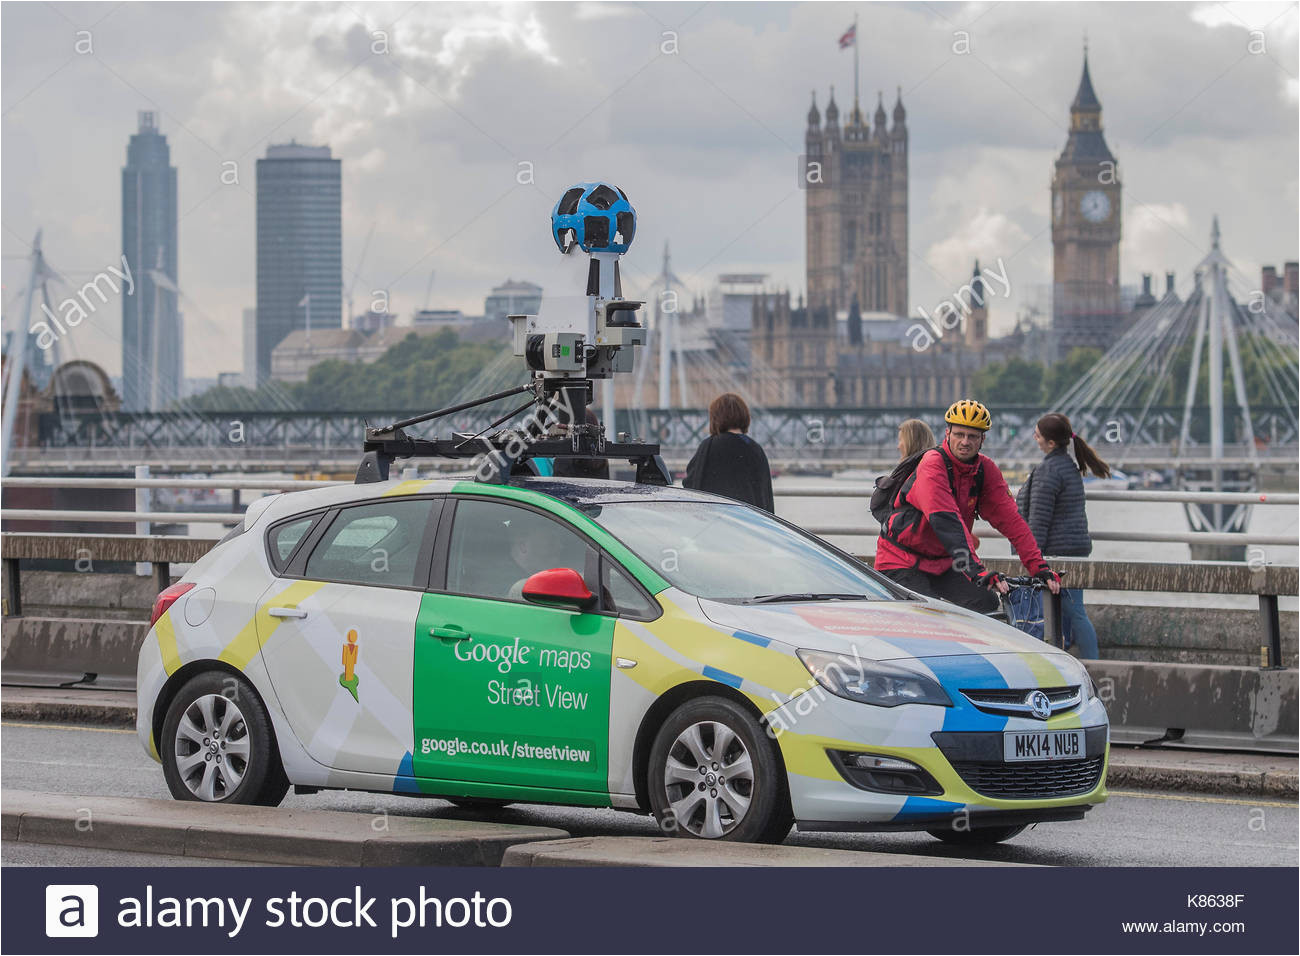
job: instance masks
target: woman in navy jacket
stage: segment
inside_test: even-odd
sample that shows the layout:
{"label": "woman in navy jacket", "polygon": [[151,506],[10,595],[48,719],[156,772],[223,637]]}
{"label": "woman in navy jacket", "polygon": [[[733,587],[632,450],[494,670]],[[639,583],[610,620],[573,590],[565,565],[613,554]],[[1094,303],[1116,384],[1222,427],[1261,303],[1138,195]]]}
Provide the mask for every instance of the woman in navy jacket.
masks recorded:
{"label": "woman in navy jacket", "polygon": [[[1073,432],[1069,419],[1064,414],[1050,413],[1039,419],[1033,436],[1046,458],[1035,468],[1017,495],[1017,509],[1026,520],[1043,555],[1085,557],[1093,551],[1085,509],[1085,498],[1082,476],[1088,470],[1100,478],[1110,477],[1110,469],[1084,440]],[[1099,656],[1096,633],[1084,609],[1082,589],[1062,588],[1063,632],[1068,646],[1076,644],[1080,658],[1094,659]],[[1073,460],[1067,450],[1072,446],[1074,453]]]}

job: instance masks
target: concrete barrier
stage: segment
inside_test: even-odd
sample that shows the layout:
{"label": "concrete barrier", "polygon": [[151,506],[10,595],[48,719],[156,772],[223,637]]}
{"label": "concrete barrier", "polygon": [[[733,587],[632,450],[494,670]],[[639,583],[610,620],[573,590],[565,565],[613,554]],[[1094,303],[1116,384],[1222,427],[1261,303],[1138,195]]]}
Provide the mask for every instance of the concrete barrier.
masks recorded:
{"label": "concrete barrier", "polygon": [[3,794],[1,834],[4,840],[111,850],[141,851],[169,855],[289,865],[346,866],[499,866],[507,849],[515,844],[568,838],[568,832],[556,828],[437,818],[386,816],[380,829],[373,814],[211,804],[183,801],[5,790]]}
{"label": "concrete barrier", "polygon": [[1085,662],[1110,715],[1112,740],[1122,743],[1142,743],[1159,740],[1206,748],[1268,750],[1284,753],[1297,753],[1297,671],[1293,669],[1266,669],[1242,667],[1152,663],[1101,660]]}
{"label": "concrete barrier", "polygon": [[0,669],[5,683],[53,687],[78,684],[102,688],[131,690],[135,688],[138,651],[148,631],[148,622],[70,618],[37,618],[24,616],[3,618],[3,653]]}
{"label": "concrete barrier", "polygon": [[788,867],[1012,866],[1030,865],[938,855],[924,855],[793,846],[714,842],[663,837],[583,837],[563,840],[514,845],[505,852],[501,865],[507,867]]}
{"label": "concrete barrier", "polygon": [[[1267,651],[1259,611],[1166,606],[1105,604],[1093,602],[1091,594],[1084,594],[1087,613],[1097,633],[1102,658],[1108,660],[1259,667],[1267,664]],[[1300,628],[1300,615],[1293,611],[1281,611],[1280,615],[1282,663],[1291,668],[1297,665],[1297,633]]]}

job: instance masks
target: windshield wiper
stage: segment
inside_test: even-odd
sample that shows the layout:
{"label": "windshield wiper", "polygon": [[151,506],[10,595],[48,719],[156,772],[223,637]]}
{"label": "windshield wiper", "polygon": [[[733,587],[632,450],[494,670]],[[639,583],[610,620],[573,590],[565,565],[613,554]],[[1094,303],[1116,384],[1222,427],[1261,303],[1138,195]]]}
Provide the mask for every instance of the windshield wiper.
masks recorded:
{"label": "windshield wiper", "polygon": [[741,603],[750,604],[781,603],[840,600],[870,600],[869,596],[864,594],[844,593],[806,593],[799,593],[764,595],[748,599]]}

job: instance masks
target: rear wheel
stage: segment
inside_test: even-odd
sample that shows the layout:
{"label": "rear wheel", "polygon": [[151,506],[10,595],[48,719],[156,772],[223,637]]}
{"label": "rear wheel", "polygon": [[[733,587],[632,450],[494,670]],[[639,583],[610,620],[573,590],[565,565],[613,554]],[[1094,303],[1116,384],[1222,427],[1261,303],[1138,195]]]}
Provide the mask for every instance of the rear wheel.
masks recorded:
{"label": "rear wheel", "polygon": [[186,682],[170,703],[163,725],[159,749],[169,790],[177,800],[275,806],[281,802],[289,786],[280,760],[270,719],[261,700],[245,679],[223,671],[209,671]]}
{"label": "rear wheel", "polygon": [[954,845],[969,846],[991,845],[1011,839],[1026,829],[1027,825],[1009,825],[959,830],[944,828],[929,829],[928,833],[943,842]]}
{"label": "rear wheel", "polygon": [[787,783],[775,743],[748,712],[733,701],[718,697],[703,697],[689,701],[673,712],[658,732],[650,756],[648,780],[652,810],[664,833],[685,838],[718,839],[742,842],[780,843],[789,832],[792,822]]}

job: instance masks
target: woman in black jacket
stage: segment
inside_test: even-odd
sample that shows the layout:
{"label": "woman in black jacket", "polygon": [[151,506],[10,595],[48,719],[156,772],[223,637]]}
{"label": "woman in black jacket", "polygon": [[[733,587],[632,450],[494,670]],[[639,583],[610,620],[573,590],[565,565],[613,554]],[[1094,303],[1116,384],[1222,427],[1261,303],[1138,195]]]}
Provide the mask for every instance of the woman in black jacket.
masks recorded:
{"label": "woman in black jacket", "polygon": [[746,434],[750,424],[750,414],[747,405],[737,394],[726,393],[714,399],[709,408],[710,436],[702,442],[689,463],[683,486],[722,495],[752,504],[770,512],[774,510],[770,467],[761,446]]}
{"label": "woman in black jacket", "polygon": [[[1073,432],[1069,419],[1064,414],[1050,413],[1039,419],[1033,436],[1046,457],[1033,471],[1017,495],[1017,508],[1029,525],[1043,555],[1086,557],[1093,551],[1085,509],[1085,498],[1082,476],[1087,469],[1100,478],[1110,477],[1110,469],[1084,440]],[[1095,659],[1099,656],[1097,636],[1083,606],[1083,591],[1076,588],[1064,588],[1062,592],[1062,624],[1067,646],[1076,645],[1080,658]],[[1067,450],[1072,444],[1074,460]]]}

